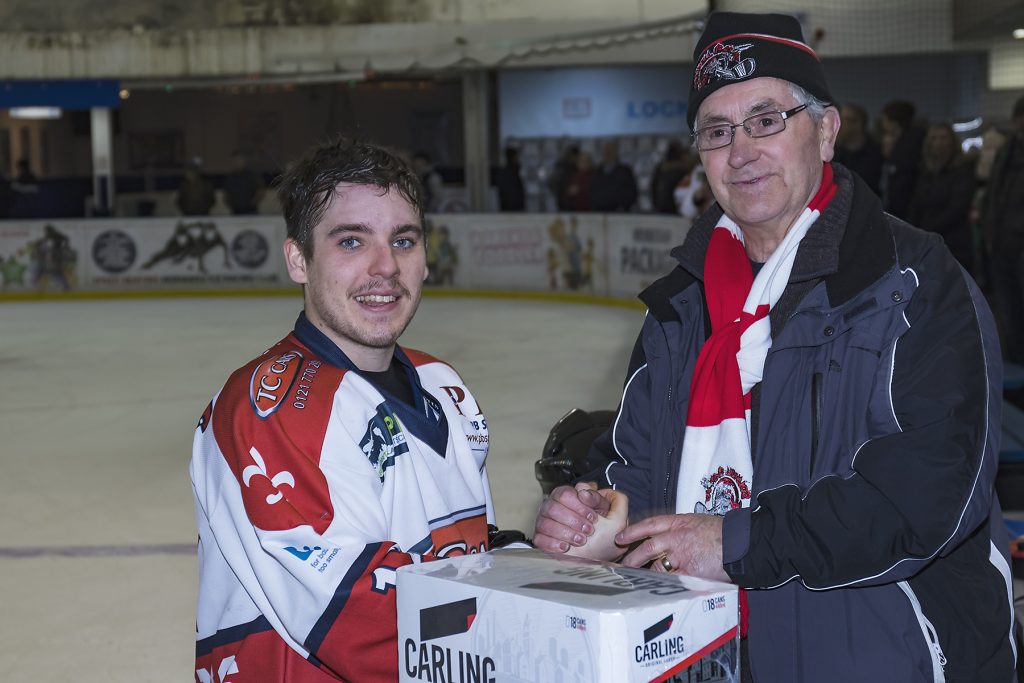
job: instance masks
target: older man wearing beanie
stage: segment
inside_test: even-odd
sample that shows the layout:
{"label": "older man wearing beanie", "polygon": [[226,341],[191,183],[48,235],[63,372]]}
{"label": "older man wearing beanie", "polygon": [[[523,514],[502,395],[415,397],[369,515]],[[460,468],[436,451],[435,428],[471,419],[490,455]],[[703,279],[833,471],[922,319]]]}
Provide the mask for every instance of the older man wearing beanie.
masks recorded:
{"label": "older man wearing beanie", "polygon": [[830,160],[840,123],[820,62],[793,17],[769,14],[713,13],[695,49],[688,119],[716,201],[673,254],[679,266],[640,295],[649,310],[634,349],[613,428],[598,439],[591,454],[607,463],[572,487],[560,487],[542,504],[533,542],[549,552],[564,552],[733,582],[744,589],[742,619],[752,680],[764,682],[1011,682],[1016,657],[1006,536],[993,488],[1000,434],[1000,355],[992,317],[976,285],[952,257],[940,239],[883,213],[880,201],[859,178]]}

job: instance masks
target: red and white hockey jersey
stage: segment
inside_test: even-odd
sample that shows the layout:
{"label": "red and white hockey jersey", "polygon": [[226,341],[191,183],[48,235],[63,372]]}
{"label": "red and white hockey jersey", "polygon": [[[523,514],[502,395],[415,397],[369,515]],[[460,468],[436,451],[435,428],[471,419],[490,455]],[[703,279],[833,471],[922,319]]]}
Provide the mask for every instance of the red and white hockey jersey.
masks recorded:
{"label": "red and white hockey jersey", "polygon": [[302,315],[291,335],[233,374],[203,414],[195,434],[191,467],[199,532],[200,579],[197,621],[196,682],[207,683],[350,681],[397,681],[395,569],[405,564],[486,550],[488,525],[494,521],[485,467],[489,436],[484,416],[458,374],[448,365],[422,353],[396,348],[396,356],[410,375],[416,408],[377,389]]}

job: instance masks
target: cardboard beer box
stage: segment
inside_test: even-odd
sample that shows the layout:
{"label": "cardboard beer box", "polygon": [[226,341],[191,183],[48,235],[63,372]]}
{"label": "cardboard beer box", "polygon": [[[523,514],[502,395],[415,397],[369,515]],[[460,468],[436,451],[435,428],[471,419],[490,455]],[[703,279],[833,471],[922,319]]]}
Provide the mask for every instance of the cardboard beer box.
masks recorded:
{"label": "cardboard beer box", "polygon": [[611,683],[665,681],[688,683],[739,682],[738,647],[738,590],[733,585],[568,557],[557,557],[532,549],[500,549],[494,551],[403,567],[397,573],[398,646],[400,681],[439,683],[497,683],[534,681],[540,683]]}

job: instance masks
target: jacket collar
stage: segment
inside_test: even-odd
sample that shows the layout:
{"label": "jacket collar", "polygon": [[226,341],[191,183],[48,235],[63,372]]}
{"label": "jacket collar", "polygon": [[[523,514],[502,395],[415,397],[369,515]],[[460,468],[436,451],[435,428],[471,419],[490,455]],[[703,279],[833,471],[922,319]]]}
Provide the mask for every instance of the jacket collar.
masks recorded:
{"label": "jacket collar", "polygon": [[[832,163],[838,189],[833,200],[801,241],[790,277],[791,284],[824,278],[831,306],[838,306],[884,274],[896,262],[895,247],[880,201],[861,179],[839,164]],[[723,212],[717,203],[695,221],[683,243],[671,252],[681,266],[645,290],[640,297],[651,309],[651,300],[680,291],[694,280],[703,281],[704,260],[712,232]]]}

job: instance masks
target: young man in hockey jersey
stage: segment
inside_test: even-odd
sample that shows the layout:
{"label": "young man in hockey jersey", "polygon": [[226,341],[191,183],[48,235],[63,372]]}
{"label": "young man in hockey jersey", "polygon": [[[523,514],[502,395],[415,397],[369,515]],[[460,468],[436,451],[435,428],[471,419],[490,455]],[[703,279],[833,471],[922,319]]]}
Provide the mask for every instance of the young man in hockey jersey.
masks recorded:
{"label": "young man in hockey jersey", "polygon": [[200,579],[197,627],[196,680],[245,682],[397,681],[395,572],[402,565],[486,550],[492,506],[484,464],[489,443],[486,422],[469,390],[452,367],[423,353],[399,347],[396,342],[416,312],[427,271],[423,229],[423,192],[414,171],[394,153],[372,145],[341,140],[314,149],[284,174],[278,186],[288,230],[284,250],[289,276],[304,288],[304,309],[286,338],[235,372],[205,411],[196,430],[191,468],[198,522]]}

